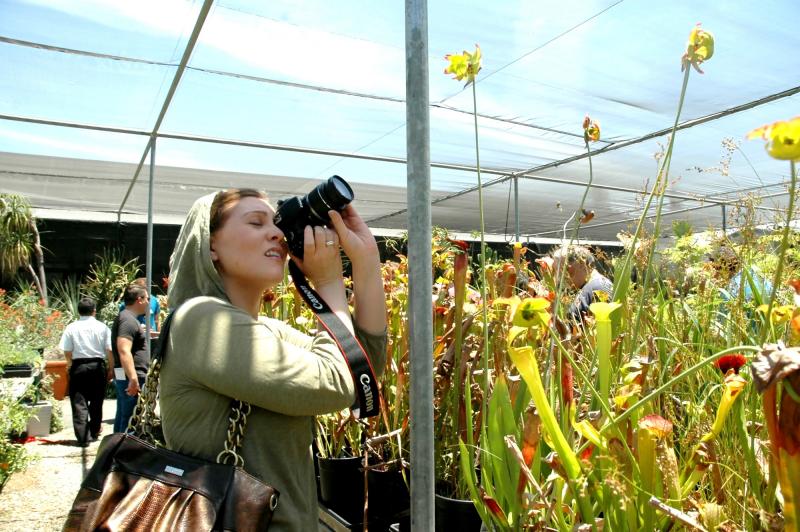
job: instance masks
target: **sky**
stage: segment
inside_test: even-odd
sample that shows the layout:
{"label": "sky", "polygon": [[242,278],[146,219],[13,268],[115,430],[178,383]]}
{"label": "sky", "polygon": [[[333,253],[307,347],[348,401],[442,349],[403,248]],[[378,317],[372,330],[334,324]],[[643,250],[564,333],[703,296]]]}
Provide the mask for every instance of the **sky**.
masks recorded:
{"label": "sky", "polygon": [[[651,3],[644,0],[499,0],[492,2],[442,0],[428,3],[431,160],[435,162],[472,166],[476,164],[472,90],[444,74],[444,55],[481,47],[484,61],[476,86],[481,166],[499,171],[523,171],[583,153],[581,121],[586,113],[601,121],[603,143],[627,140],[672,126],[681,83],[680,59],[689,31],[699,22],[718,37],[715,57],[704,66],[705,74],[692,75],[681,119],[699,118],[800,85],[800,54],[786,52],[797,49],[798,10],[791,0]],[[160,132],[402,159],[406,155],[404,3],[390,0],[293,0],[262,2],[223,0],[214,3]],[[0,114],[151,132],[201,6],[199,1],[0,0]],[[405,165],[274,150],[265,150],[160,139],[156,156],[160,165],[314,178],[340,173],[355,182],[405,186]],[[147,137],[55,127],[0,119],[0,151],[135,163],[142,157]],[[758,145],[745,143],[744,134],[755,126],[800,114],[797,95],[695,128],[680,170],[718,164],[722,140],[733,137],[759,173],[780,179],[784,170],[771,166]],[[653,174],[652,156],[664,142],[663,136],[641,144],[596,170],[608,184],[640,186]],[[433,169],[432,189],[455,192],[475,184],[474,172]],[[586,180],[585,163],[547,171],[569,179]],[[79,51],[66,53],[9,43],[11,39]],[[759,181],[741,160],[743,187]],[[703,188],[686,175],[679,186]]]}

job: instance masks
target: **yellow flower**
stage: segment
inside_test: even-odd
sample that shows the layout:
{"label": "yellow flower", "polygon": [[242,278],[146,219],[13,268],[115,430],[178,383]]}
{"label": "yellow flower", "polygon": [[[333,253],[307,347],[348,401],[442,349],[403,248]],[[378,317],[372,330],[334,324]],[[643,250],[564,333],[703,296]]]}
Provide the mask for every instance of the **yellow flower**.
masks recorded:
{"label": "yellow flower", "polygon": [[713,56],[714,48],[714,38],[713,34],[700,28],[699,22],[691,32],[687,44],[687,49],[682,59],[682,70],[687,68],[690,63],[699,73],[703,73],[699,65]]}
{"label": "yellow flower", "polygon": [[471,54],[465,50],[460,54],[449,54],[445,56],[445,60],[449,61],[450,64],[445,68],[444,73],[453,75],[455,79],[460,81],[466,79],[468,84],[473,82],[481,68],[481,54],[480,47],[476,44],[475,52]]}
{"label": "yellow flower", "polygon": [[550,320],[550,315],[547,311],[550,306],[550,302],[543,298],[526,298],[515,309],[512,322],[516,326],[520,327],[547,326]]}
{"label": "yellow flower", "polygon": [[767,141],[765,148],[769,155],[775,159],[786,160],[800,160],[800,115],[787,121],[778,121],[755,129],[748,133],[747,139],[762,138]]}
{"label": "yellow flower", "polygon": [[587,115],[586,115],[583,122],[584,138],[586,142],[593,141],[598,141],[600,137],[600,129],[599,122],[593,120]]}
{"label": "yellow flower", "polygon": [[[774,306],[771,313],[770,320],[771,324],[780,324],[788,322],[791,318],[795,308],[793,305],[784,305],[780,306]],[[768,309],[768,304],[763,304],[756,308],[756,311],[765,315]]]}

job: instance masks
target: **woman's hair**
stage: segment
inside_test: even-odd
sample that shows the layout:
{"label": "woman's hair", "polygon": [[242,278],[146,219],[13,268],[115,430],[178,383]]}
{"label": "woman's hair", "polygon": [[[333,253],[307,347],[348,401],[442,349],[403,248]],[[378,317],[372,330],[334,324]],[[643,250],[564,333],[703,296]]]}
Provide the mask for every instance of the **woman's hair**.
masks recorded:
{"label": "woman's hair", "polygon": [[242,198],[253,197],[267,200],[268,196],[265,192],[249,188],[244,188],[240,189],[230,189],[222,191],[216,194],[210,208],[210,214],[209,229],[211,234],[215,233],[224,224],[227,214],[234,205]]}

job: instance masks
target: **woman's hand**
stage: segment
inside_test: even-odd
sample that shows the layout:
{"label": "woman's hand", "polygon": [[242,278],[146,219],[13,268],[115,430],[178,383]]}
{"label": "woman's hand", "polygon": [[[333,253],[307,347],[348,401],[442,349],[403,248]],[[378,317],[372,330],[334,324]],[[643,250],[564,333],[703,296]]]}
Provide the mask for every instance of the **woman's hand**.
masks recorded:
{"label": "woman's hand", "polygon": [[305,226],[304,235],[303,259],[293,258],[307,278],[313,285],[314,289],[352,334],[353,327],[347,303],[344,282],[342,262],[339,246],[339,238],[334,230],[318,226],[313,227]]}
{"label": "woman's hand", "polygon": [[332,224],[339,237],[340,245],[355,267],[362,262],[379,263],[379,250],[374,237],[366,224],[350,203],[341,213],[333,210],[328,212]]}
{"label": "woman's hand", "polygon": [[374,237],[366,224],[351,205],[347,205],[341,215],[334,211],[328,211],[331,221],[339,236],[342,247],[352,263],[354,305],[354,319],[362,330],[375,334],[382,334],[386,329],[386,309],[379,250]]}
{"label": "woman's hand", "polygon": [[317,288],[327,284],[343,282],[343,271],[341,257],[339,249],[339,237],[334,230],[319,226],[306,226],[304,230],[304,236],[303,259],[294,258],[295,261],[312,284]]}

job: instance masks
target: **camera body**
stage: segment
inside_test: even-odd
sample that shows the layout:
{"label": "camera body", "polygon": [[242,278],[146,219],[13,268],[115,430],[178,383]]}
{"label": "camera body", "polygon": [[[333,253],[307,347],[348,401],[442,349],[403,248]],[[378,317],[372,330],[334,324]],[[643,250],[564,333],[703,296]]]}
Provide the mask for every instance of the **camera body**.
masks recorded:
{"label": "camera body", "polygon": [[344,179],[337,175],[333,175],[304,196],[297,196],[284,200],[278,201],[274,221],[275,225],[283,231],[290,252],[297,257],[303,258],[304,236],[304,230],[306,226],[324,226],[330,224],[329,210],[340,212],[355,198],[351,187]]}

